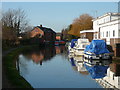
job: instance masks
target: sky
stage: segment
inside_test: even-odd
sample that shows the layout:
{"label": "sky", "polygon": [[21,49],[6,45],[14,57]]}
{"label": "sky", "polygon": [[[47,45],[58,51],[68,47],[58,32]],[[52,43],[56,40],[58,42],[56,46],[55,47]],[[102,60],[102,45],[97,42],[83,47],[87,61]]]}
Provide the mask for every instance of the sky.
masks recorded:
{"label": "sky", "polygon": [[81,15],[86,13],[94,17],[94,18],[105,14],[109,12],[118,12],[118,3],[116,2],[2,2],[2,12],[4,12],[8,10],[9,9],[17,9],[19,8],[25,11],[26,14],[28,19],[31,26],[37,26],[41,24],[42,24],[42,26],[50,28],[57,32],[61,32],[62,29],[67,27],[68,25],[72,24],[73,20]]}

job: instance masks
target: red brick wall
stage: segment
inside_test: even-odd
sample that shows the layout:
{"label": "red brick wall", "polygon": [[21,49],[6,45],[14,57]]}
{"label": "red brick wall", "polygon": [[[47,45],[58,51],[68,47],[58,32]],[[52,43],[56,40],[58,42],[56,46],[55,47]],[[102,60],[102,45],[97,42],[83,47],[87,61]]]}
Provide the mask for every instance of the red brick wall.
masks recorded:
{"label": "red brick wall", "polygon": [[36,27],[37,28],[33,28],[35,29],[31,31],[31,37],[35,37],[35,36],[40,34],[44,35],[44,32],[38,28]]}
{"label": "red brick wall", "polygon": [[60,36],[56,36],[56,40],[61,40],[61,37]]}

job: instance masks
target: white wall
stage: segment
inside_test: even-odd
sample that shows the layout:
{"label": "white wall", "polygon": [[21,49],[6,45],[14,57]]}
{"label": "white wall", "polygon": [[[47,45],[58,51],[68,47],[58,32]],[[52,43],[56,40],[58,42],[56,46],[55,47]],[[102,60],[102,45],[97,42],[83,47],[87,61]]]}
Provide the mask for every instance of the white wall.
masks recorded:
{"label": "white wall", "polygon": [[[112,16],[108,15],[106,16],[105,16],[101,18],[99,18],[93,21],[93,30],[97,32],[101,31],[100,32],[100,39],[105,39],[105,37],[108,42],[109,45],[110,43],[110,38],[120,38],[120,20],[115,20],[118,19],[118,16]],[[115,32],[115,36],[113,36],[113,29]],[[106,36],[106,35],[108,31],[108,36]],[[97,34],[97,39],[99,39],[98,36]],[[118,23],[119,21],[119,25]],[[104,32],[104,36],[103,34]],[[95,37],[94,38],[95,40]]]}
{"label": "white wall", "polygon": [[[118,32],[118,26],[120,25],[116,24],[114,25],[107,26],[105,27],[101,27],[100,31],[101,37],[100,36],[101,40],[103,38],[120,38],[120,36],[117,35],[119,35]],[[113,36],[113,31],[115,31],[115,36]],[[107,33],[108,31],[108,36],[106,35]],[[104,32],[104,36],[103,34]]]}

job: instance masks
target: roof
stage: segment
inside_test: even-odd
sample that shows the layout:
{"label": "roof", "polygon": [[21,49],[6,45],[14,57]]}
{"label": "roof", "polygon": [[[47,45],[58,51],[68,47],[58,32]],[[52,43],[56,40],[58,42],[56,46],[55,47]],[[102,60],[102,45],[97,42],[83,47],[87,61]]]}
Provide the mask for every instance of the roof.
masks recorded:
{"label": "roof", "polygon": [[58,32],[57,31],[56,36],[61,36],[62,33]]}
{"label": "roof", "polygon": [[108,12],[110,13],[107,13],[94,19],[91,21],[94,21],[101,18],[108,16],[120,16],[120,13],[114,13]]}
{"label": "roof", "polygon": [[94,30],[84,30],[80,31],[80,33],[83,33],[94,32]]}
{"label": "roof", "polygon": [[[34,28],[38,27],[36,28],[38,28],[45,32],[50,32],[57,33],[54,31],[50,28],[43,27],[37,26],[35,27]],[[33,29],[33,30],[34,30],[35,29]]]}
{"label": "roof", "polygon": [[43,27],[37,26],[39,28],[45,32],[47,31],[48,32],[52,32],[57,33],[50,28]]}

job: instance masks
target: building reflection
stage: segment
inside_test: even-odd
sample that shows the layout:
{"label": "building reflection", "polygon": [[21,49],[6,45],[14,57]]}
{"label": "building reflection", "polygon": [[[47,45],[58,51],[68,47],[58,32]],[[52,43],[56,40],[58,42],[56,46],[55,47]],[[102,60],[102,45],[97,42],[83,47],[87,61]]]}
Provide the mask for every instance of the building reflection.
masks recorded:
{"label": "building reflection", "polygon": [[100,85],[104,87],[105,88],[115,88],[120,89],[120,63],[114,63],[110,64],[110,66],[107,70],[107,74],[106,77],[100,79],[96,79],[97,82],[101,84]]}
{"label": "building reflection", "polygon": [[28,58],[25,60],[33,60],[34,63],[42,65],[42,62],[47,61],[52,59],[50,58],[53,58],[56,54],[55,47],[50,46],[50,47],[41,48],[39,47],[30,48],[28,51],[21,53],[23,54],[25,58]]}
{"label": "building reflection", "polygon": [[42,64],[42,60],[44,59],[44,55],[41,53],[37,55],[38,54],[34,53],[31,55],[32,60],[36,63],[38,64],[39,62],[41,66]]}
{"label": "building reflection", "polygon": [[51,46],[40,48],[41,47],[36,47],[30,48],[22,53],[23,54],[25,58],[28,58],[25,60],[33,60],[34,63],[42,65],[42,62],[52,60],[52,59],[56,54],[60,54],[64,53],[65,49],[65,46],[61,45],[63,46]]}
{"label": "building reflection", "polygon": [[60,45],[62,46],[55,46],[56,54],[60,54],[65,52],[66,50],[64,49],[66,49],[64,45]]}
{"label": "building reflection", "polygon": [[43,48],[36,46],[31,47],[33,48],[27,48],[21,53],[20,54],[17,61],[16,62],[16,67],[17,69],[20,73],[21,74],[24,76],[30,72],[28,72],[28,68],[27,65],[28,67],[28,62],[32,60],[33,63],[37,64],[42,66],[44,61],[45,62],[52,60],[52,59],[56,54],[60,54],[61,53],[65,51],[63,50],[65,50],[63,46],[62,47],[58,47],[57,50],[61,52],[57,53],[59,52],[56,52],[56,47],[54,46],[43,47]]}

